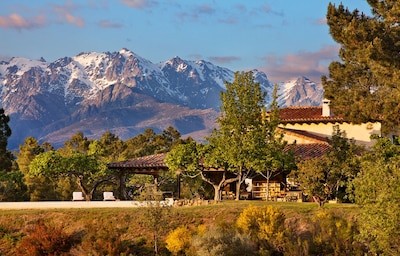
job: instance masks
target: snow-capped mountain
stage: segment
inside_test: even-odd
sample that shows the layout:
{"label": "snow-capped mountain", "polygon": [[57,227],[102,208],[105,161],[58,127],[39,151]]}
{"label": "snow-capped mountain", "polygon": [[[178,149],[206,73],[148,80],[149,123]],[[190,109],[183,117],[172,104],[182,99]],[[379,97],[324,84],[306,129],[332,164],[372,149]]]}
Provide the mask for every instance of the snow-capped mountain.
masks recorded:
{"label": "snow-capped mountain", "polygon": [[[225,89],[224,81],[233,82],[235,72],[203,60],[193,61],[182,60],[178,57],[155,64],[126,49],[120,51],[99,53],[95,52],[81,53],[75,56],[61,58],[53,62],[47,62],[43,59],[33,60],[22,58],[0,59],[0,105],[11,118],[10,124],[13,134],[9,141],[9,148],[15,148],[29,136],[58,145],[68,139],[79,130],[89,137],[98,137],[108,129],[123,138],[131,137],[149,127],[158,132],[171,125],[178,129],[183,135],[190,135],[195,138],[201,138],[213,129],[220,105],[219,92]],[[269,102],[273,86],[266,74],[253,69],[255,79],[267,93]],[[288,89],[284,89],[280,102],[287,104],[291,94]],[[296,99],[303,103],[303,97],[310,97],[307,93],[291,99],[291,103]],[[303,91],[308,91],[305,87],[312,86],[304,82]],[[290,88],[288,83],[281,88]],[[292,88],[301,88],[297,85]]]}
{"label": "snow-capped mountain", "polygon": [[283,107],[290,106],[317,106],[321,104],[323,97],[323,89],[322,85],[314,82],[305,77],[299,77],[279,84],[279,88],[278,92],[279,96],[278,102],[279,106]]}

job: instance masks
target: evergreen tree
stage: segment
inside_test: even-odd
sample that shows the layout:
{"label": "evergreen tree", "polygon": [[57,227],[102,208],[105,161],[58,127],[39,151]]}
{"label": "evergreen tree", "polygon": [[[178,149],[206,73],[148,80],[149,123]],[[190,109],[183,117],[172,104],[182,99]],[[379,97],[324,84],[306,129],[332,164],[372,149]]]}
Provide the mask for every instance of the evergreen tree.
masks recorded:
{"label": "evergreen tree", "polygon": [[44,152],[44,150],[39,144],[37,140],[33,137],[28,137],[24,140],[24,144],[19,146],[19,151],[20,152],[16,153],[17,159],[17,161],[16,159],[19,169],[23,172],[21,173],[27,174],[29,171],[29,165],[32,160],[38,155],[43,152]]}
{"label": "evergreen tree", "polygon": [[62,153],[67,155],[76,152],[80,152],[86,154],[89,149],[90,141],[82,132],[77,132],[68,140],[64,142],[64,147],[60,149]]}
{"label": "evergreen tree", "polygon": [[17,169],[13,154],[7,149],[8,139],[11,135],[11,129],[8,124],[10,120],[9,116],[5,115],[4,109],[1,108],[0,111],[0,201],[7,201],[24,200],[25,198],[26,187],[23,181],[23,176],[21,172]]}
{"label": "evergreen tree", "polygon": [[50,199],[54,199],[54,182],[47,177],[41,176],[35,176],[29,175],[29,166],[33,159],[38,155],[45,151],[39,144],[37,140],[33,137],[28,137],[24,140],[24,144],[19,146],[19,151],[20,152],[16,153],[17,158],[16,162],[17,162],[19,169],[23,173],[25,183],[28,188],[28,193],[30,200],[34,201]]}
{"label": "evergreen tree", "polygon": [[328,4],[327,21],[330,28],[330,33],[335,41],[341,45],[339,56],[341,61],[332,62],[329,67],[329,78],[322,76],[326,99],[330,99],[335,114],[341,115],[348,120],[357,123],[375,120],[382,120],[384,134],[397,130],[400,124],[400,28],[399,24],[400,10],[400,2],[389,0],[382,1],[367,0],[372,9],[372,16],[368,16],[356,10],[351,12],[342,5]]}
{"label": "evergreen tree", "polygon": [[102,162],[109,163],[115,161],[120,161],[124,160],[122,154],[126,147],[125,143],[116,135],[110,132],[111,131],[106,131],[100,138],[98,141],[93,141],[88,148],[93,149],[95,144],[99,144],[95,147],[98,148],[99,152],[97,152],[98,156],[104,161]]}
{"label": "evergreen tree", "polygon": [[4,109],[0,109],[0,172],[8,172],[12,170],[13,162],[13,156],[11,152],[7,149],[8,139],[11,135],[11,129],[8,124],[10,120],[9,116],[5,115]]}

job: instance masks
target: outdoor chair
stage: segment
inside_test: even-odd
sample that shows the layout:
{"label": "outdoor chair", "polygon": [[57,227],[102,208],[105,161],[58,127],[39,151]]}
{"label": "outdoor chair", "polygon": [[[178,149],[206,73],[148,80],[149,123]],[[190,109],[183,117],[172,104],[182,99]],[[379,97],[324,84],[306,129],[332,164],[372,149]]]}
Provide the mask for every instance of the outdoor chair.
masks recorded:
{"label": "outdoor chair", "polygon": [[73,197],[72,201],[83,201],[85,200],[83,196],[83,193],[81,192],[73,192]]}
{"label": "outdoor chair", "polygon": [[107,201],[114,201],[116,200],[113,194],[113,192],[103,192],[103,197],[104,199],[102,200]]}

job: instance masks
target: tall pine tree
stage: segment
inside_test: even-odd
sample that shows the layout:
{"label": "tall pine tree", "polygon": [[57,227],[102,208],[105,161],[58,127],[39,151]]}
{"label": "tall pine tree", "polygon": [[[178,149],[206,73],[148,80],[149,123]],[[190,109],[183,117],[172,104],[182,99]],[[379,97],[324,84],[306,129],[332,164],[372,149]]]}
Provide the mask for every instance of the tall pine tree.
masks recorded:
{"label": "tall pine tree", "polygon": [[395,131],[400,125],[400,1],[388,0],[381,1],[375,0],[368,0],[373,15],[368,16],[356,10],[350,11],[341,4],[337,6],[329,3],[327,15],[327,22],[330,28],[330,33],[335,41],[341,45],[339,56],[341,61],[332,62],[329,67],[329,77],[322,77],[325,93],[325,97],[331,100],[334,113],[341,115],[348,120],[357,123],[375,120],[382,120],[384,134]]}
{"label": "tall pine tree", "polygon": [[8,124],[10,120],[9,116],[5,115],[4,109],[0,109],[0,172],[8,172],[12,170],[13,156],[11,152],[7,149],[8,139],[11,135],[11,129]]}

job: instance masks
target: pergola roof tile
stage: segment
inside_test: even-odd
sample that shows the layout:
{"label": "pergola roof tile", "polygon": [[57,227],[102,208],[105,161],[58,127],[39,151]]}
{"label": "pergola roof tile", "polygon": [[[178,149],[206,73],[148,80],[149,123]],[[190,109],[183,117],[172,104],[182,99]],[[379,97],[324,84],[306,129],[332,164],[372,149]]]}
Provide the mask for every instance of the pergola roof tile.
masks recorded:
{"label": "pergola roof tile", "polygon": [[128,168],[167,168],[167,166],[164,161],[164,159],[167,153],[159,153],[161,154],[157,154],[146,156],[130,159],[124,161],[116,162],[111,163],[106,166],[111,169]]}
{"label": "pergola roof tile", "polygon": [[[150,174],[154,174],[158,173],[161,169],[166,170],[168,168],[164,161],[165,157],[167,153],[161,153],[163,154],[158,154],[141,157],[118,162],[114,162],[107,165],[108,168],[113,169],[122,169],[131,170],[135,173]],[[302,159],[307,159],[319,157],[327,153],[331,146],[326,143],[312,143],[308,144],[296,144],[294,148],[295,156]]]}

